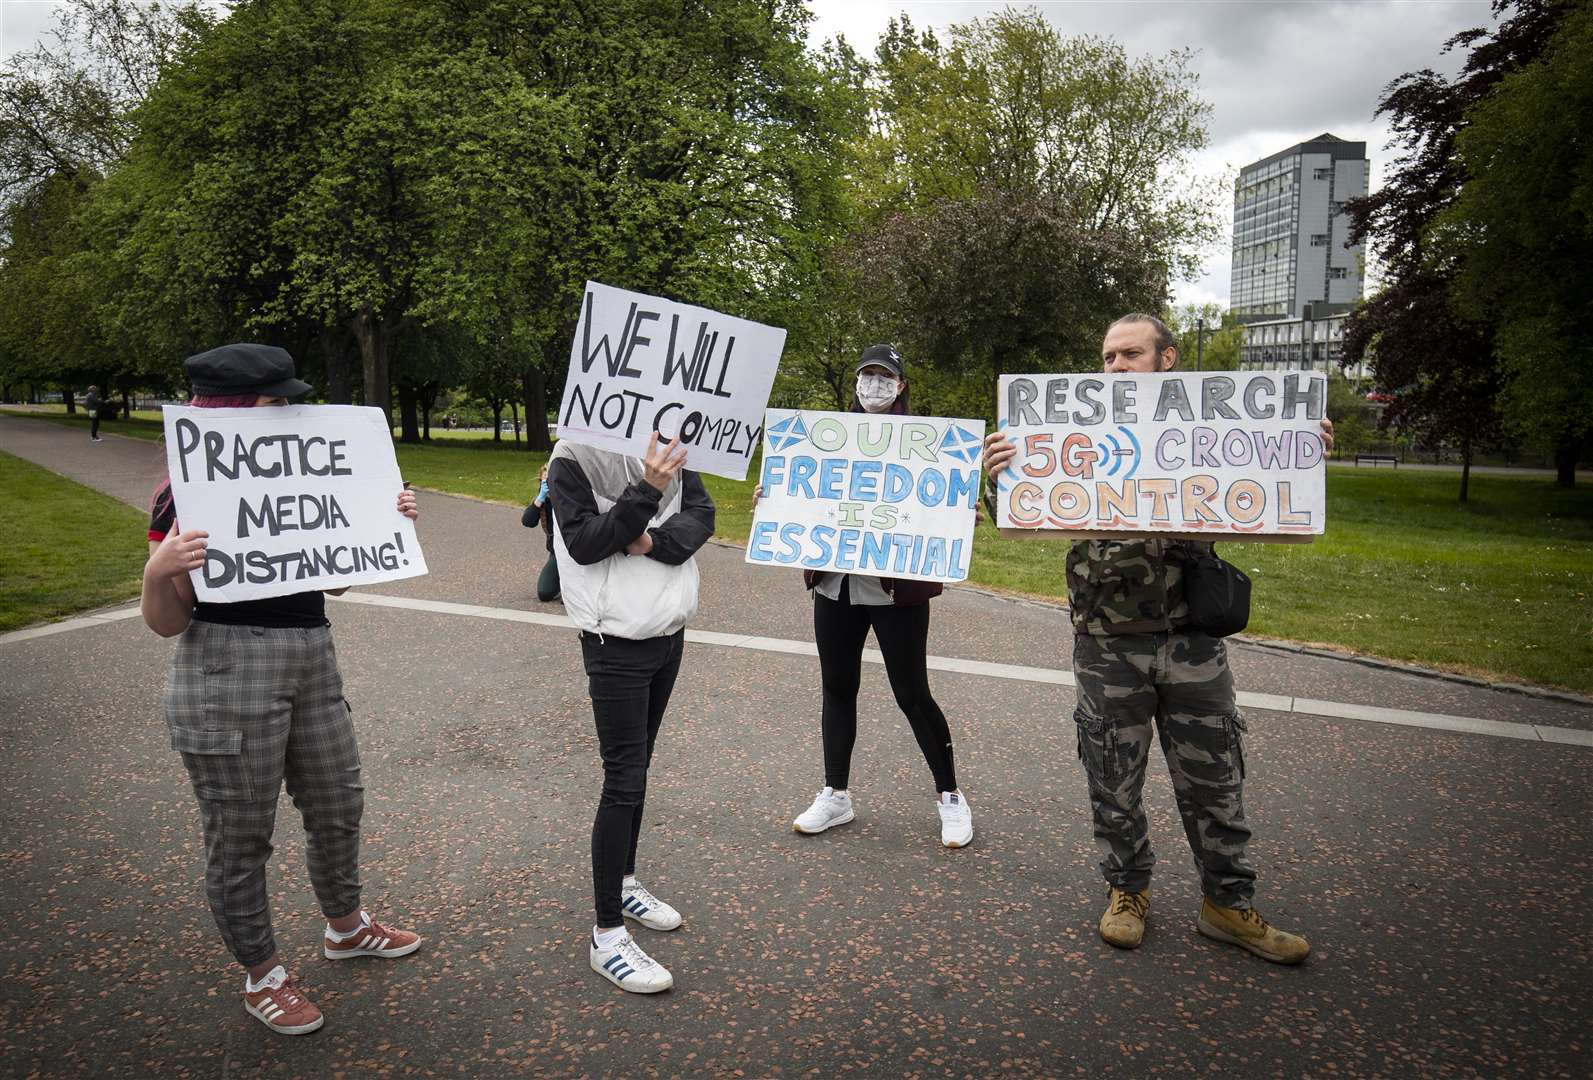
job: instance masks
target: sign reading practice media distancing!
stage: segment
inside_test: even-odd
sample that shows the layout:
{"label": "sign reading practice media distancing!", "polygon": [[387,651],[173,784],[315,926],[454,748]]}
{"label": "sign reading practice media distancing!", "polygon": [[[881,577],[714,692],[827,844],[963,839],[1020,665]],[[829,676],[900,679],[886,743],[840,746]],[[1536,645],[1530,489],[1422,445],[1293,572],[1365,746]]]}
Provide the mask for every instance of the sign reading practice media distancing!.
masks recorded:
{"label": "sign reading practice media distancing!", "polygon": [[164,411],[166,452],[179,528],[205,530],[210,534],[204,568],[191,574],[197,599],[208,602],[232,602],[401,579],[428,573],[411,520],[396,510],[397,497],[403,486],[386,420],[380,409],[340,405],[215,409],[169,406]]}
{"label": "sign reading practice media distancing!", "polygon": [[768,410],[761,479],[763,490],[746,550],[746,562],[886,577],[952,582],[966,579],[972,548],[984,422],[958,419],[784,410]]}
{"label": "sign reading practice media distancing!", "polygon": [[556,430],[559,438],[642,458],[654,429],[667,438],[679,437],[688,451],[687,468],[741,480],[762,434],[761,423],[787,332],[702,308],[587,282]]}
{"label": "sign reading practice media distancing!", "polygon": [[1320,427],[1326,405],[1326,376],[1315,372],[1228,372],[1096,375],[1002,375],[998,388],[1002,426],[1019,451],[999,481],[997,524],[1005,530],[1067,530],[1112,534],[1161,533],[1205,538],[1301,540],[1323,532],[1325,519],[1324,448]]}

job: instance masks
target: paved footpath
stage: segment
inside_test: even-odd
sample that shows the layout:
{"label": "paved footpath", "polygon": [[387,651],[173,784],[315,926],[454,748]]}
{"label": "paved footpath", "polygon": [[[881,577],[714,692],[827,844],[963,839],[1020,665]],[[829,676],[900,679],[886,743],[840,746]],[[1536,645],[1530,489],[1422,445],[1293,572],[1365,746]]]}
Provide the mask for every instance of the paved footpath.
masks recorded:
{"label": "paved footpath", "polygon": [[[414,958],[333,965],[317,957],[319,926],[292,802],[284,798],[270,894],[282,947],[328,1024],[306,1039],[276,1037],[242,1013],[235,975],[204,906],[197,816],[180,762],[167,747],[159,701],[172,644],[150,635],[126,606],[0,641],[0,924],[0,1053],[5,1075],[294,1076],[1188,1076],[1587,1076],[1593,1013],[1589,822],[1593,804],[1593,709],[1240,645],[1232,651],[1249,722],[1247,795],[1264,912],[1311,937],[1313,956],[1301,969],[1279,969],[1195,934],[1198,887],[1161,764],[1153,764],[1145,799],[1160,860],[1146,945],[1132,954],[1110,950],[1094,934],[1102,897],[1071,721],[1070,638],[1059,610],[956,588],[935,604],[932,683],[954,729],[959,777],[975,811],[975,844],[957,852],[940,848],[928,774],[877,665],[866,669],[854,782],[859,820],[816,839],[793,835],[788,824],[822,783],[808,602],[796,576],[746,566],[731,546],[705,549],[703,604],[655,760],[642,847],[642,878],[687,917],[675,934],[638,934],[676,974],[676,990],[653,998],[626,997],[587,969],[583,941],[590,924],[589,830],[600,774],[576,643],[559,606],[534,601],[541,533],[520,528],[516,509],[422,492],[420,532],[432,575],[370,589],[330,606],[367,773],[364,867],[367,907],[427,936]],[[0,447],[140,506],[161,466],[153,444],[113,437],[94,445],[60,425],[0,416]]]}

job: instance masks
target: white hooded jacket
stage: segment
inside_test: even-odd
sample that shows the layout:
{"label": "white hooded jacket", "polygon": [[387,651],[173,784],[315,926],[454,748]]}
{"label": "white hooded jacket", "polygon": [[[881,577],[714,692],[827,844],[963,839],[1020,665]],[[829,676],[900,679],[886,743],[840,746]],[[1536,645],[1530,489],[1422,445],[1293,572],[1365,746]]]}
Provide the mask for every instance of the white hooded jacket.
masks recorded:
{"label": "white hooded jacket", "polygon": [[[561,598],[574,623],[583,631],[631,639],[644,639],[672,634],[682,628],[697,609],[699,576],[693,555],[714,531],[714,506],[697,474],[684,469],[662,494],[643,480],[643,465],[639,459],[561,440],[551,456],[548,480],[554,517],[553,542],[560,575]],[[652,536],[653,548],[647,555],[626,555],[625,548],[645,530]]]}

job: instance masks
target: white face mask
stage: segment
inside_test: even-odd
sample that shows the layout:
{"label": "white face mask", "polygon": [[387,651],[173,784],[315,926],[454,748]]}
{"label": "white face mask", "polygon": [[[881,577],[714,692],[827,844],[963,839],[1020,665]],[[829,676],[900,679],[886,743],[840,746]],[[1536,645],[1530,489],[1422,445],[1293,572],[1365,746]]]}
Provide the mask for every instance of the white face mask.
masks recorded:
{"label": "white face mask", "polygon": [[896,379],[887,375],[861,374],[857,378],[856,393],[859,402],[866,411],[873,413],[881,412],[890,407],[898,395],[898,384]]}

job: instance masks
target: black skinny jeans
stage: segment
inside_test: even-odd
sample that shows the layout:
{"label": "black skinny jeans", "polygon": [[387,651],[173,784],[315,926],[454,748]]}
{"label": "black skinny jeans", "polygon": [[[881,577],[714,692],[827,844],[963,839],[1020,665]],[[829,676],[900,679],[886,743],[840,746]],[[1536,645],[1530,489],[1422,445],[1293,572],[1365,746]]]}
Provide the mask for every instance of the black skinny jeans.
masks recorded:
{"label": "black skinny jeans", "polygon": [[607,929],[624,925],[621,905],[623,877],[635,872],[636,851],[642,820],[647,776],[655,741],[682,660],[683,630],[672,635],[638,640],[582,632],[581,641],[604,770],[604,782],[592,834],[593,880],[596,926]]}
{"label": "black skinny jeans", "polygon": [[906,606],[849,604],[849,581],[843,583],[839,601],[832,601],[815,591],[814,626],[822,679],[822,731],[826,785],[842,791],[848,787],[851,758],[857,731],[857,698],[860,686],[863,645],[872,626],[896,701],[907,718],[940,792],[957,790],[951,737],[946,719],[929,691],[926,663],[929,603]]}

